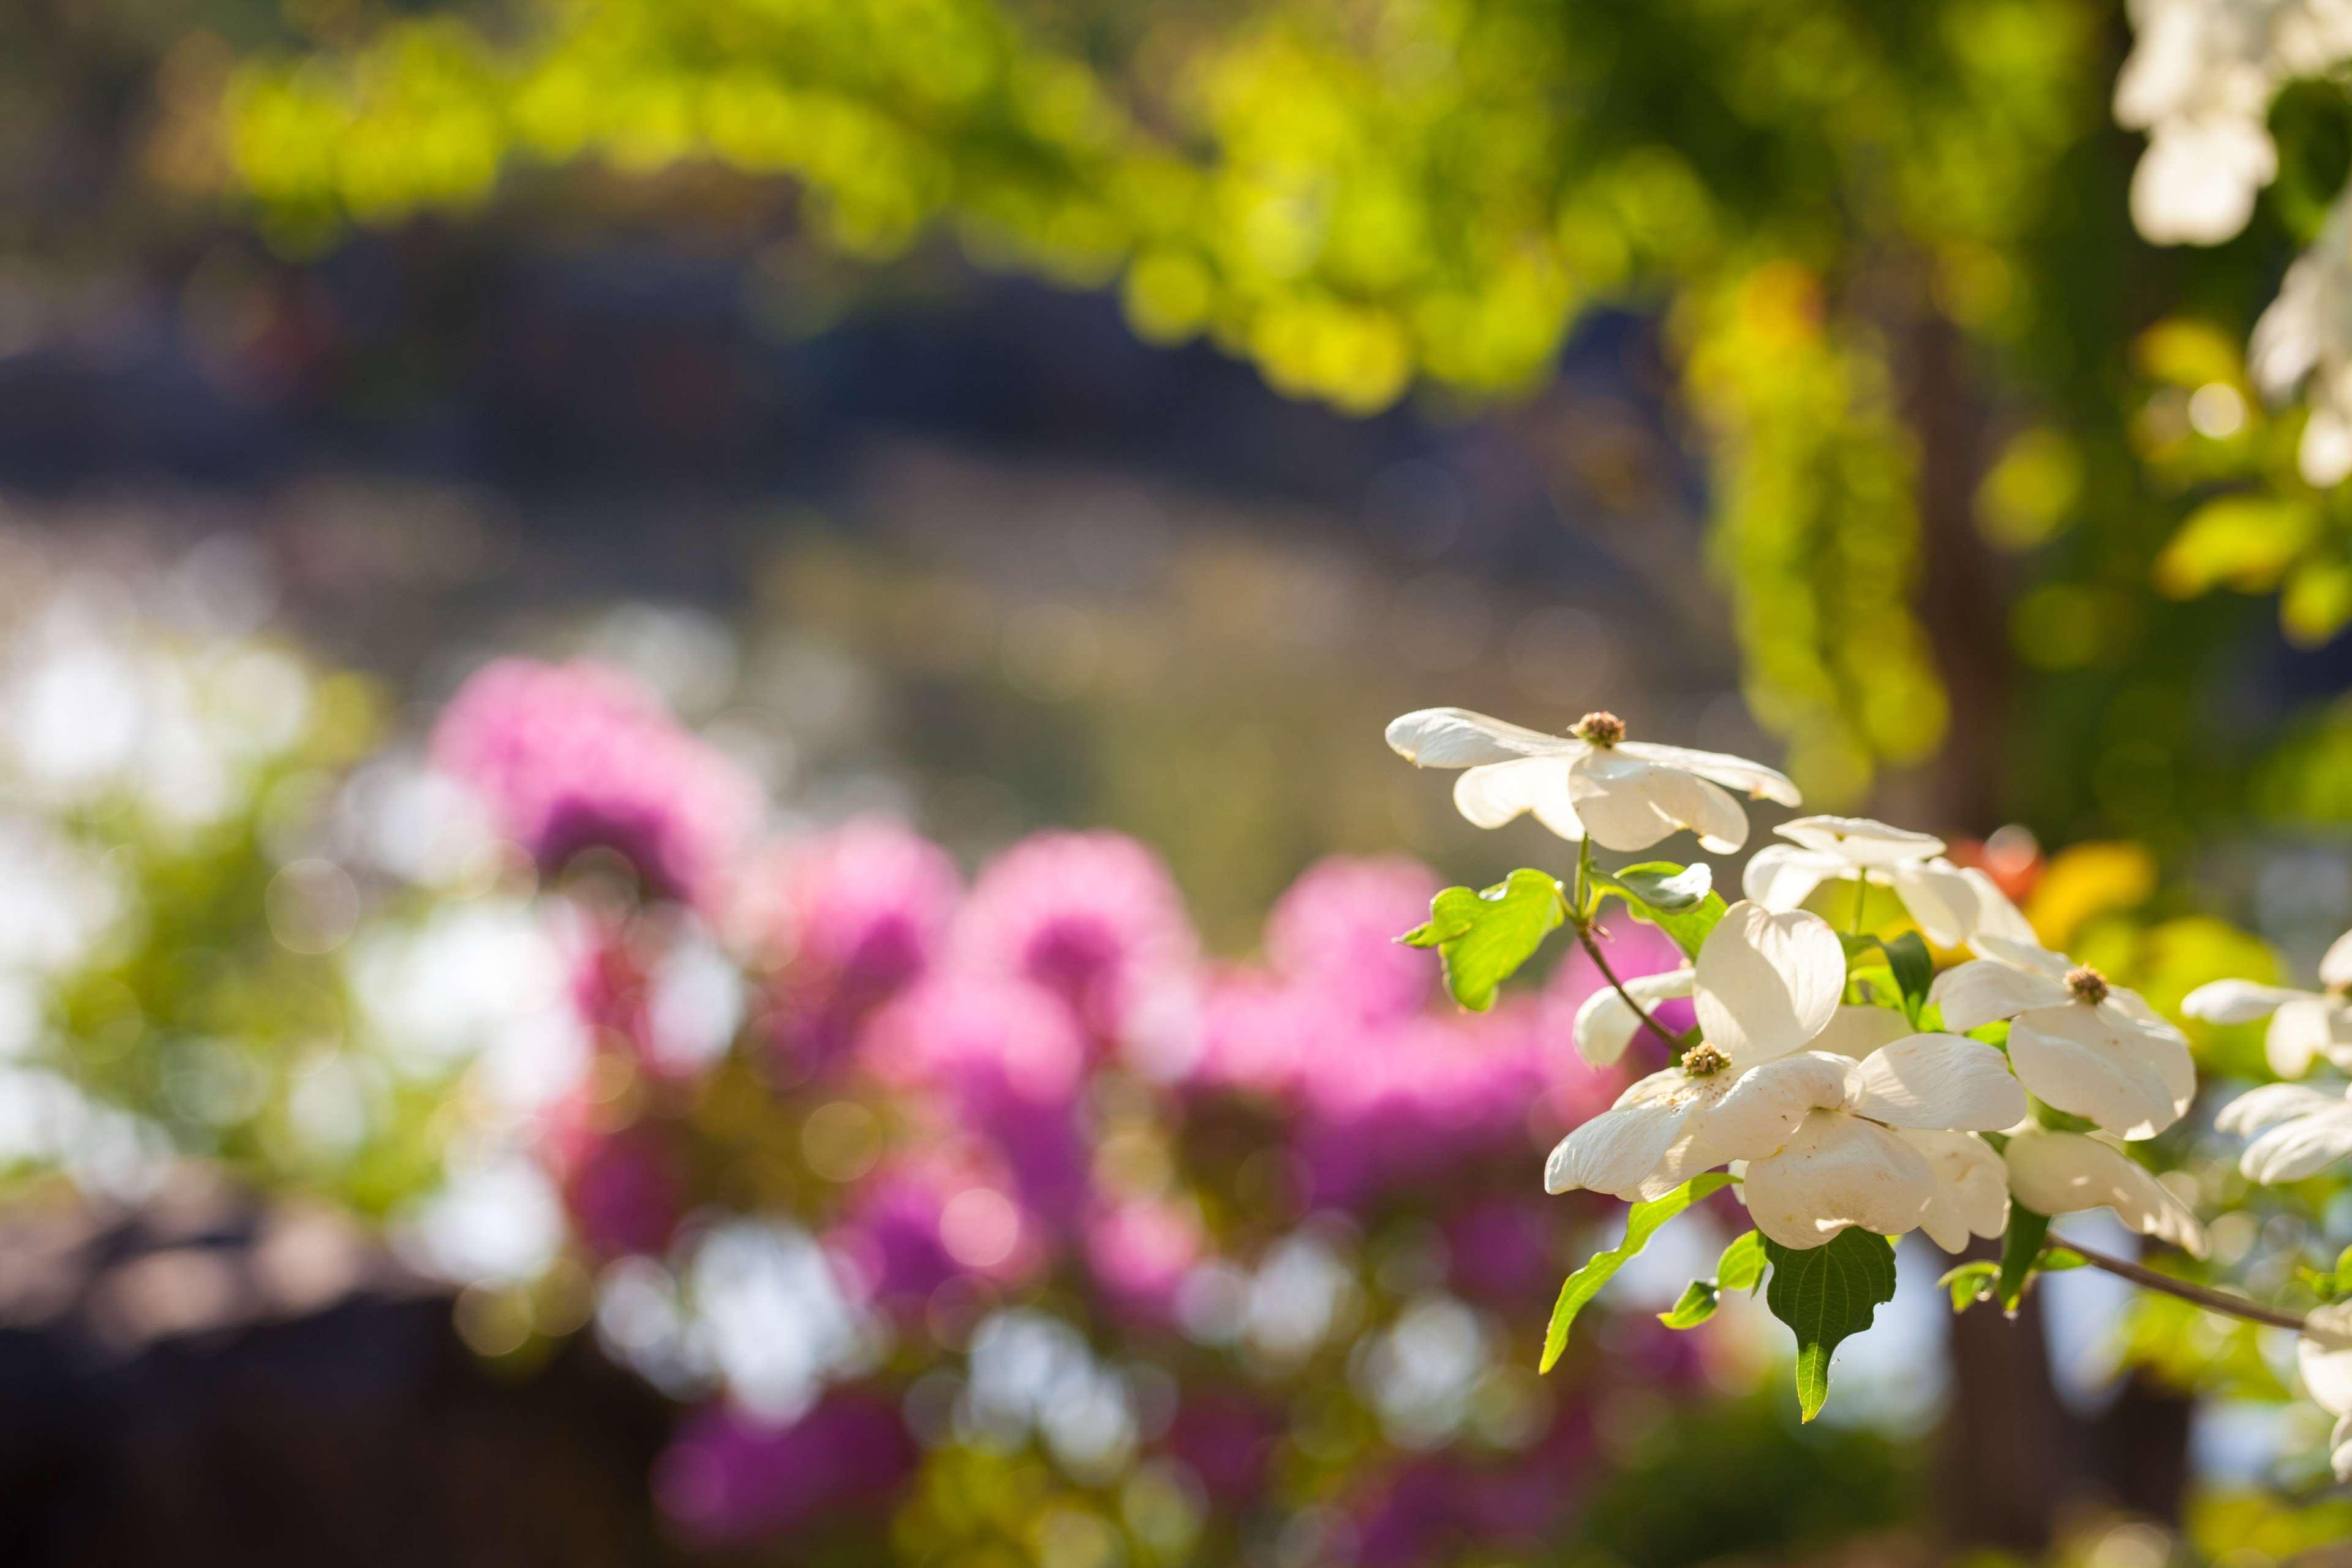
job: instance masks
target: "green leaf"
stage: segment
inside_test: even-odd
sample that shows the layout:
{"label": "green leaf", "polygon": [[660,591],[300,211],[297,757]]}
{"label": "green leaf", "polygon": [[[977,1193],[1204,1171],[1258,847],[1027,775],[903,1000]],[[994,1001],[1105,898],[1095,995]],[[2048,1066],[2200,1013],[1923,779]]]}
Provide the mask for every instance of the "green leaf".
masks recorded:
{"label": "green leaf", "polygon": [[2087,1259],[2079,1253],[2059,1243],[2051,1243],[2042,1253],[2037,1266],[2039,1272],[2064,1271],[2087,1267]]}
{"label": "green leaf", "polygon": [[2253,494],[2227,496],[2204,503],[2181,524],[2156,558],[2152,574],[2158,591],[2170,598],[2188,599],[2223,586],[2248,593],[2264,593],[2276,586],[2289,566],[2316,540],[2324,520],[2316,504],[2305,497]]}
{"label": "green leaf", "polygon": [[1751,1290],[1761,1281],[1768,1260],[1761,1232],[1751,1229],[1727,1245],[1718,1260],[1717,1283],[1722,1290]]}
{"label": "green leaf", "polygon": [[1715,1282],[1705,1280],[1692,1280],[1671,1310],[1658,1315],[1659,1321],[1669,1329],[1683,1330],[1697,1327],[1711,1319],[1717,1308],[1718,1289]]}
{"label": "green leaf", "polygon": [[1612,873],[1594,868],[1591,879],[1604,893],[1614,892],[1633,907],[1669,914],[1694,909],[1708,896],[1712,884],[1712,868],[1704,861],[1682,868],[1663,860],[1625,867]]}
{"label": "green leaf", "polygon": [[2015,1313],[2047,1236],[2050,1218],[2012,1202],[2009,1226],[2004,1237],[1997,1289],[1998,1297],[2006,1311]]}
{"label": "green leaf", "polygon": [[1658,927],[1671,938],[1686,957],[1695,959],[1701,945],[1723,917],[1727,907],[1721,895],[1710,890],[1688,908],[1669,910],[1629,902],[1628,908],[1637,921]]}
{"label": "green leaf", "polygon": [[1949,1290],[1953,1311],[1958,1313],[1978,1301],[1988,1299],[1991,1295],[2000,1273],[2000,1265],[1987,1258],[1960,1264],[1938,1278],[1937,1285]]}
{"label": "green leaf", "polygon": [[1616,1247],[1595,1253],[1564,1281],[1548,1329],[1539,1371],[1547,1373],[1559,1362],[1576,1316],[1624,1263],[1639,1254],[1661,1227],[1700,1200],[1728,1184],[1734,1179],[1726,1172],[1712,1172],[1692,1179],[1656,1199],[1636,1204],[1628,1210],[1624,1237]]}
{"label": "green leaf", "polygon": [[1765,1298],[1771,1311],[1792,1330],[1797,1339],[1796,1383],[1802,1422],[1811,1422],[1825,1404],[1831,1359],[1839,1343],[1871,1324],[1876,1306],[1893,1299],[1896,1279],[1892,1244],[1885,1237],[1859,1228],[1848,1228],[1820,1247],[1794,1251],[1767,1239],[1765,1244],[1772,1272]]}
{"label": "green leaf", "polygon": [[1906,1013],[1916,1024],[1920,1007],[1924,1006],[1934,974],[1933,963],[1922,936],[1916,931],[1904,933],[1881,944],[1900,989]]}
{"label": "green leaf", "polygon": [[1408,945],[1438,948],[1447,986],[1458,1004],[1475,1012],[1491,1007],[1499,984],[1536,952],[1545,937],[1565,921],[1566,902],[1559,879],[1539,870],[1524,868],[1513,871],[1506,880],[1476,893],[1465,887],[1446,888],[1432,902],[1432,920],[1398,939]]}

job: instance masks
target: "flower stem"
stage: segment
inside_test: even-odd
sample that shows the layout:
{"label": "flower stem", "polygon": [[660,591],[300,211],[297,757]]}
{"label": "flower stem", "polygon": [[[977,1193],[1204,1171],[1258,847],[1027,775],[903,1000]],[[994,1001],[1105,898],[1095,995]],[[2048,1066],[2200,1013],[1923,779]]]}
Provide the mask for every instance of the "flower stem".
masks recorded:
{"label": "flower stem", "polygon": [[1578,939],[1601,974],[1644,1026],[1672,1052],[1680,1050],[1682,1043],[1678,1037],[1657,1022],[1648,1010],[1632,996],[1613,971],[1591,932],[1589,922],[1580,920],[1575,922]]}
{"label": "flower stem", "polygon": [[2306,1323],[2300,1315],[2266,1308],[2240,1296],[2191,1284],[2126,1260],[2102,1254],[2071,1240],[2053,1237],[2049,1247],[2067,1250],[2082,1258],[2085,1263],[2143,1287],[2185,1300],[2209,1310],[2261,1324],[2302,1331]]}

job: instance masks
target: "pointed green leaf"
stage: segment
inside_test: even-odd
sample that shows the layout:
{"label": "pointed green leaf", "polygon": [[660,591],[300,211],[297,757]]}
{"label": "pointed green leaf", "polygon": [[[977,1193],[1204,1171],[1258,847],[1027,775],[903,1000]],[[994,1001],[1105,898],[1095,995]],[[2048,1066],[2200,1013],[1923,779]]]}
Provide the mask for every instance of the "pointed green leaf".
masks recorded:
{"label": "pointed green leaf", "polygon": [[1933,963],[1922,937],[1914,931],[1882,942],[1882,947],[1900,989],[1905,1010],[1916,1025],[1919,1010],[1924,1005],[1934,975]]}
{"label": "pointed green leaf", "polygon": [[1711,890],[1685,908],[1668,910],[1629,901],[1627,907],[1637,921],[1653,925],[1665,932],[1686,957],[1695,959],[1699,948],[1725,914],[1727,906],[1720,894]]}
{"label": "pointed green leaf", "polygon": [[1540,870],[1524,868],[1512,872],[1506,880],[1476,893],[1465,887],[1446,888],[1433,900],[1431,920],[1398,939],[1410,945],[1439,949],[1447,987],[1457,1002],[1474,1012],[1490,1008],[1500,984],[1538,950],[1545,937],[1565,921],[1566,902],[1559,880]]}
{"label": "pointed green leaf", "polygon": [[1953,1310],[1958,1313],[1978,1301],[1990,1298],[1999,1276],[2000,1265],[1990,1260],[1975,1260],[1957,1266],[1939,1278],[1937,1284],[1949,1291]]}
{"label": "pointed green leaf", "polygon": [[1719,1293],[1716,1283],[1706,1280],[1692,1280],[1671,1310],[1657,1315],[1660,1321],[1669,1329],[1683,1330],[1697,1327],[1711,1319],[1717,1309]]}
{"label": "pointed green leaf", "polygon": [[1761,1281],[1768,1261],[1763,1236],[1752,1228],[1728,1245],[1718,1260],[1717,1283],[1721,1290],[1751,1290]]}
{"label": "pointed green leaf", "polygon": [[2009,1225],[2004,1238],[1997,1289],[1998,1298],[2006,1311],[2015,1313],[2047,1236],[2050,1218],[2012,1202]]}
{"label": "pointed green leaf", "polygon": [[1858,1228],[1848,1228],[1822,1247],[1801,1250],[1789,1249],[1767,1239],[1765,1245],[1772,1273],[1765,1298],[1771,1311],[1792,1330],[1797,1340],[1796,1382],[1802,1422],[1811,1422],[1825,1404],[1831,1359],[1839,1342],[1870,1325],[1877,1305],[1891,1300],[1896,1288],[1893,1247],[1887,1238]]}
{"label": "pointed green leaf", "polygon": [[1712,867],[1702,861],[1683,868],[1663,860],[1627,867],[1612,873],[1595,868],[1591,873],[1591,880],[1605,893],[1616,893],[1638,912],[1644,909],[1665,914],[1693,910],[1707,897],[1712,888]]}
{"label": "pointed green leaf", "polygon": [[2052,1243],[2044,1250],[2037,1263],[2038,1272],[2064,1271],[2087,1267],[2087,1259],[2081,1254],[2061,1244]]}
{"label": "pointed green leaf", "polygon": [[1625,1236],[1616,1247],[1595,1253],[1564,1281],[1549,1325],[1539,1371],[1548,1373],[1559,1360],[1576,1316],[1624,1263],[1639,1254],[1660,1227],[1700,1200],[1728,1184],[1734,1178],[1721,1171],[1696,1176],[1657,1199],[1633,1205],[1627,1212]]}

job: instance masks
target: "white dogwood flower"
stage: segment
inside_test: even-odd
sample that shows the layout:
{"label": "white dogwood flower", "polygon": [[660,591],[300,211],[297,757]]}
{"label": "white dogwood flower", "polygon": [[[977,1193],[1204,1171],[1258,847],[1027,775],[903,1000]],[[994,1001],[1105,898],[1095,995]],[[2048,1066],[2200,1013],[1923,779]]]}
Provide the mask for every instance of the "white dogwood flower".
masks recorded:
{"label": "white dogwood flower", "polygon": [[1982,869],[1957,867],[1943,856],[1947,845],[1940,838],[1864,818],[1815,816],[1781,824],[1774,830],[1791,842],[1760,848],[1743,872],[1743,889],[1748,898],[1776,910],[1798,908],[1824,880],[1842,879],[1890,888],[1929,941],[1940,947],[1958,947],[1981,932],[2027,943],[2037,940],[2030,923]]}
{"label": "white dogwood flower", "polygon": [[2330,1438],[2331,1464],[2339,1480],[2352,1480],[2352,1301],[2324,1305],[2308,1313],[2297,1343],[2298,1367],[2308,1393],[2317,1404],[2337,1418]]}
{"label": "white dogwood flower", "polygon": [[1928,1157],[1895,1129],[1966,1130],[2008,1126],[2026,1111],[2025,1097],[1997,1050],[1951,1035],[1910,1035],[1870,1049],[1862,1058],[1806,1047],[1836,1024],[1842,1037],[1866,1046],[1876,1027],[1844,1015],[1888,1010],[1843,1008],[1844,953],[1828,922],[1805,910],[1773,912],[1745,900],[1730,908],[1702,946],[1688,980],[1704,1037],[1678,1064],[1634,1083],[1612,1108],[1563,1138],[1546,1164],[1547,1190],[1592,1189],[1632,1199],[1659,1196],[1695,1174],[1734,1161],[1747,1161],[1745,1197],[1763,1234],[1793,1247],[1817,1247],[1853,1224],[1895,1235],[1923,1222],[1937,1195]]}
{"label": "white dogwood flower", "polygon": [[1899,1134],[1927,1160],[1935,1188],[1919,1227],[1944,1251],[1954,1254],[1965,1248],[1971,1236],[1993,1239],[2007,1229],[2011,1197],[2003,1156],[1976,1132],[1905,1128]]}
{"label": "white dogwood flower", "polygon": [[2025,1207],[2046,1216],[2107,1207],[2131,1230],[2175,1245],[2197,1258],[2205,1255],[2205,1233],[2192,1212],[2152,1174],[2102,1135],[2063,1132],[2029,1125],[2011,1130],[2003,1155],[2011,1194]]}
{"label": "white dogwood flower", "polygon": [[2352,1104],[2342,1093],[2330,1093],[2295,1084],[2279,1083],[2257,1087],[2225,1106],[2215,1119],[2218,1130],[2252,1139],[2240,1159],[2241,1170],[2249,1180],[2266,1184],[2302,1180],[2352,1152]]}
{"label": "white dogwood flower", "polygon": [[2273,1019],[2265,1037],[2265,1054],[2272,1069],[2284,1079],[2302,1078],[2316,1057],[2324,1055],[2339,1067],[2352,1068],[2352,931],[2336,939],[2321,960],[2318,973],[2324,991],[2316,992],[2226,979],[2199,986],[2182,1000],[2182,1011],[2191,1016],[2221,1025],[2247,1023],[2268,1015]]}
{"label": "white dogwood flower", "polygon": [[1392,749],[1415,765],[1465,769],[1454,794],[1463,816],[1481,827],[1497,827],[1528,811],[1555,834],[1623,852],[1644,850],[1681,829],[1691,829],[1709,852],[1728,853],[1741,847],[1748,832],[1746,814],[1730,790],[1794,806],[1801,798],[1789,779],[1773,769],[1734,756],[1626,740],[1623,722],[1605,711],[1587,714],[1566,736],[1551,735],[1465,710],[1441,707],[1406,714],[1391,722],[1385,735]]}
{"label": "white dogwood flower", "polygon": [[2112,984],[2097,971],[2032,944],[1985,934],[1970,944],[1982,956],[1938,974],[1928,993],[1948,1027],[1961,1034],[2002,1019],[2012,1021],[2007,1049],[2016,1074],[2029,1090],[2053,1108],[2087,1119],[2126,1140],[2151,1137],[2184,1114],[2196,1090],[2196,1073],[2183,1035],[2162,1018],[2135,992]]}

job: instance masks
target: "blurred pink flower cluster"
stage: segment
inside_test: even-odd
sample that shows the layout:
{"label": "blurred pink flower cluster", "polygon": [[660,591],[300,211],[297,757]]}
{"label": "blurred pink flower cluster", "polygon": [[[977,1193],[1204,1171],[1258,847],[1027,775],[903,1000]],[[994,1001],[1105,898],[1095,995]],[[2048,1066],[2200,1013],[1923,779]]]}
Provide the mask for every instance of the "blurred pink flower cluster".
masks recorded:
{"label": "blurred pink flower cluster", "polygon": [[[988,1314],[1045,1303],[1119,1359],[1179,1368],[1169,1409],[1138,1402],[1132,1442],[1184,1468],[1221,1515],[1243,1513],[1272,1486],[1299,1378],[1355,1376],[1311,1347],[1344,1343],[1433,1291],[1532,1341],[1558,1270],[1559,1226],[1577,1208],[1539,1195],[1541,1151],[1613,1097],[1624,1077],[1586,1067],[1570,1045],[1570,1018],[1599,981],[1580,957],[1480,1016],[1443,997],[1433,958],[1394,939],[1424,918],[1438,879],[1412,860],[1329,858],[1307,868],[1272,908],[1255,958],[1208,960],[1168,868],[1143,845],[1110,831],[1038,833],[964,878],[945,848],[879,817],[741,854],[761,811],[738,773],[623,679],[589,668],[499,664],[465,689],[441,722],[436,755],[487,795],[509,832],[549,866],[585,843],[608,845],[637,865],[647,900],[633,912],[572,913],[575,1000],[602,1064],[548,1121],[541,1148],[588,1258],[681,1259],[719,1218],[760,1207],[816,1238],[846,1300],[887,1328],[895,1354],[780,1422],[721,1397],[682,1427],[656,1480],[663,1506],[696,1539],[738,1541],[870,1504],[924,1461],[891,1394],[977,1350],[965,1338]],[[1368,1459],[1358,1524],[1373,1556],[1413,1561],[1413,1542],[1486,1529],[1517,1539],[1556,1509],[1583,1439],[1568,1406],[1506,1458]],[[751,998],[730,1046],[707,1057],[662,1045],[662,976],[686,945],[716,941]],[[1633,926],[1617,935],[1620,973],[1645,973],[1680,962],[1658,932]],[[1404,1284],[1384,1283],[1378,1257],[1433,1258]]]}

